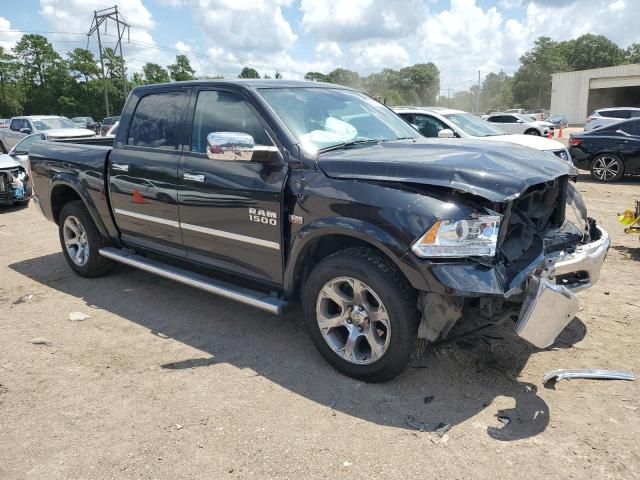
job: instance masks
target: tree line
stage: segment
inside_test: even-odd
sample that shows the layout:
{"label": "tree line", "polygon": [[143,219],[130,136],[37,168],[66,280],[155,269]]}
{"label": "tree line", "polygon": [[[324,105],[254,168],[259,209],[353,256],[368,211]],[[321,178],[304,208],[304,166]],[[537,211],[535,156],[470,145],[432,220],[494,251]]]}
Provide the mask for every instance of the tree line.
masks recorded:
{"label": "tree line", "polygon": [[557,42],[548,37],[539,37],[535,42],[533,48],[520,57],[520,65],[517,71],[511,76],[501,72],[491,72],[485,76],[479,89],[477,85],[472,86],[469,90],[456,93],[453,98],[439,97],[439,104],[470,111],[476,111],[478,103],[480,112],[500,111],[512,107],[530,109],[542,108],[549,109],[551,100],[552,73],[575,71],[636,63],[640,63],[640,43],[635,43],[626,48],[622,48],[604,36],[600,35],[586,34],[575,39]]}
{"label": "tree line", "polygon": [[[572,40],[557,42],[547,37],[538,37],[532,49],[521,56],[519,69],[511,76],[499,71],[487,74],[479,87],[475,85],[450,97],[440,95],[440,72],[434,63],[420,63],[396,70],[387,69],[365,76],[344,68],[337,68],[328,73],[308,72],[304,79],[340,84],[359,89],[389,105],[444,105],[470,111],[491,111],[513,107],[532,108],[548,108],[550,103],[552,73],[611,66],[629,63],[640,63],[640,44],[636,43],[624,49],[603,36],[588,34]],[[90,50],[77,48],[63,56],[55,50],[45,36],[25,33],[10,52],[0,47],[0,118],[23,114],[55,114],[69,116],[91,116],[99,120],[105,115],[104,84],[108,89],[109,107],[111,114],[119,114],[124,104],[127,90],[138,85],[196,79],[196,73],[186,55],[176,55],[174,63],[167,66],[147,62],[140,71],[127,76],[127,67],[113,49],[107,48],[103,50],[105,70],[104,77],[99,61]],[[242,78],[261,78],[258,71],[250,67],[244,67],[238,76]],[[282,74],[276,71],[274,79],[282,78]]]}

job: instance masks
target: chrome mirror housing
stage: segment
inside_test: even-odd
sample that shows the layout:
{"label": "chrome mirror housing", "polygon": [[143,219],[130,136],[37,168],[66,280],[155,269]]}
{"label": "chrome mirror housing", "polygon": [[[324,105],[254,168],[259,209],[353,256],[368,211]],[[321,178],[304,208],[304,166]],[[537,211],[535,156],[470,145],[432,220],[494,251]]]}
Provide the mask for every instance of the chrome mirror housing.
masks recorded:
{"label": "chrome mirror housing", "polygon": [[254,140],[252,136],[248,134],[240,132],[212,132],[207,135],[207,157],[211,160],[236,161],[251,161],[253,157],[254,145]]}
{"label": "chrome mirror housing", "polygon": [[446,129],[443,129],[438,132],[438,137],[441,138],[454,138],[455,136],[455,134],[452,129],[444,128]]}

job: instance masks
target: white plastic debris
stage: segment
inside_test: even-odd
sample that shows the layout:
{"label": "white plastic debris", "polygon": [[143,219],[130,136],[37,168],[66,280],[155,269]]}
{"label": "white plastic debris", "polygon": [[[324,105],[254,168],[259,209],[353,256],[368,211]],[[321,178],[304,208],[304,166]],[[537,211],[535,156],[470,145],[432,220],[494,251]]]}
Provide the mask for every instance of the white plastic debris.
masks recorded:
{"label": "white plastic debris", "polygon": [[53,342],[45,338],[41,337],[36,337],[31,340],[31,343],[35,345],[39,345],[52,346]]}
{"label": "white plastic debris", "polygon": [[85,314],[81,312],[75,311],[77,312],[73,312],[69,313],[68,318],[69,321],[82,321],[86,320],[90,318],[90,315]]}

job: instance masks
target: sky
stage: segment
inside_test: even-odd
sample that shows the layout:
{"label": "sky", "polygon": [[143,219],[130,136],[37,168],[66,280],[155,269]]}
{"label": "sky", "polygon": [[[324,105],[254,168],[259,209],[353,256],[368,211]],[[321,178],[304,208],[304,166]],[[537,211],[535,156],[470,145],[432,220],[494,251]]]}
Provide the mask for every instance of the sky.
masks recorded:
{"label": "sky", "polygon": [[[587,33],[603,34],[623,47],[640,40],[640,0],[0,0],[0,46],[11,48],[24,32],[56,32],[45,34],[60,53],[79,47],[85,48],[94,10],[117,5],[130,26],[130,43],[125,43],[123,49],[130,73],[140,70],[145,61],[168,65],[180,51],[187,54],[199,75],[236,76],[244,65],[255,66],[259,73],[273,75],[277,68],[285,78],[302,78],[307,71],[328,72],[337,67],[352,69],[364,75],[386,68],[398,69],[415,63],[434,62],[441,71],[441,88],[453,92],[468,89],[477,79],[479,70],[483,76],[492,71],[512,73],[518,68],[518,58],[532,46],[535,38],[544,35],[561,41]],[[104,40],[114,42],[115,27],[109,25]],[[97,53],[97,39],[91,38],[88,46]]]}

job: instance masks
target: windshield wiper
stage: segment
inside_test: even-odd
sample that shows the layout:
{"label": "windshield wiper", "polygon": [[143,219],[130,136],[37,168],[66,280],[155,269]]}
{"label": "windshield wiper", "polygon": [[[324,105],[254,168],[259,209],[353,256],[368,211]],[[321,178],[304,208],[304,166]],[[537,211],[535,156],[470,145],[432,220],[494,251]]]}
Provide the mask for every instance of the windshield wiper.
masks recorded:
{"label": "windshield wiper", "polygon": [[356,140],[345,142],[335,145],[323,148],[318,150],[318,153],[322,153],[334,150],[346,148],[357,145],[362,144],[377,144],[382,140],[376,139],[362,139],[360,140]]}

